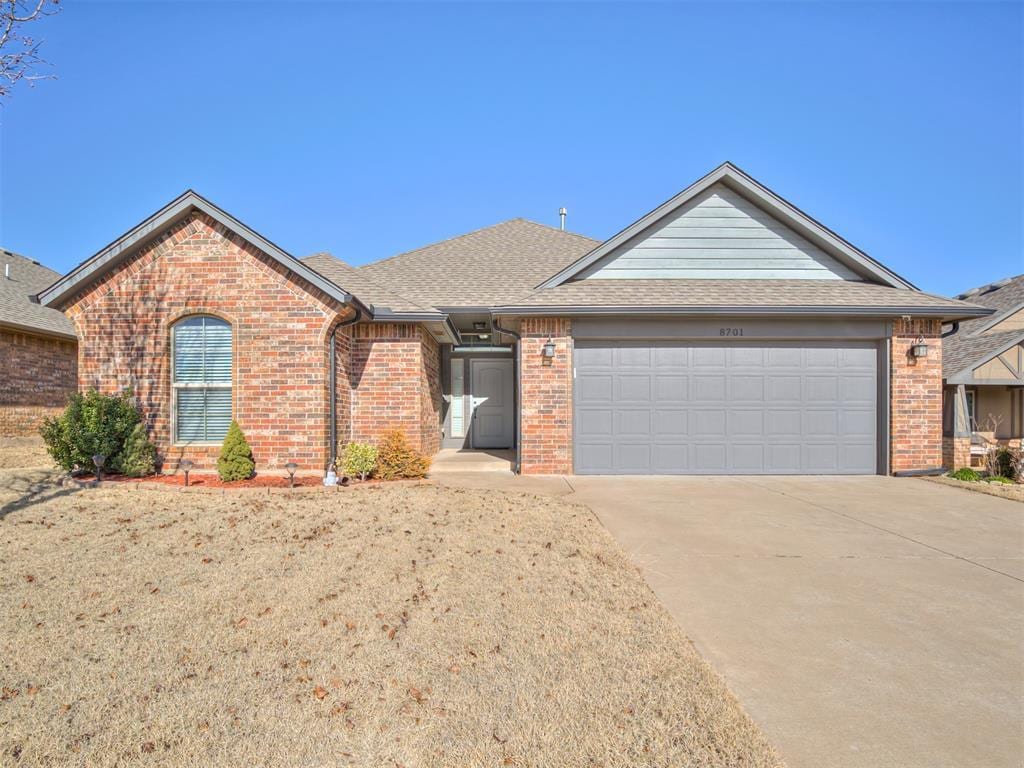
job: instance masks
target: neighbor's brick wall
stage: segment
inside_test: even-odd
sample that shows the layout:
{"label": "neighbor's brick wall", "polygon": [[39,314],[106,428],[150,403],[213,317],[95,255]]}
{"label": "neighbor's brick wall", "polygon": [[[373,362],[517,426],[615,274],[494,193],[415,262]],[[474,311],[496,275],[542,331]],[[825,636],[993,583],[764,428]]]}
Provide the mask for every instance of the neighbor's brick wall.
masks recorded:
{"label": "neighbor's brick wall", "polygon": [[435,340],[419,325],[403,323],[363,323],[353,327],[350,370],[349,374],[352,392],[351,440],[359,442],[375,442],[384,431],[395,429],[403,431],[413,446],[430,456],[439,449],[441,400],[439,373],[439,349]]}
{"label": "neighbor's brick wall", "polygon": [[[906,320],[898,319],[894,321],[891,343],[891,392],[890,466],[892,472],[939,467],[943,464],[942,412],[942,359],[941,324],[939,320],[921,319]],[[928,357],[916,359],[909,355],[910,348],[920,335],[929,346]]]}
{"label": "neighbor's brick wall", "polygon": [[[351,327],[339,327],[335,334],[336,366],[335,388],[336,398],[336,437],[337,443],[335,447],[336,455],[340,455],[342,449],[351,439],[352,394],[350,380],[351,352]],[[329,415],[329,398],[327,404]]]}
{"label": "neighbor's brick wall", "polygon": [[68,394],[77,390],[77,357],[76,344],[73,340],[42,336],[0,327],[0,436],[21,436],[37,434],[43,419],[62,413]]}
{"label": "neighbor's brick wall", "polygon": [[[520,325],[521,425],[521,471],[525,474],[571,474],[573,470],[572,443],[572,357],[571,320],[563,318],[523,318]],[[542,348],[549,338],[555,343],[555,356],[550,366],[543,365]]]}
{"label": "neighbor's brick wall", "polygon": [[154,239],[117,270],[69,300],[65,309],[81,339],[78,362],[80,385],[114,393],[130,386],[134,390],[152,439],[169,470],[182,458],[192,459],[198,468],[213,468],[220,447],[173,446],[171,431],[170,335],[173,322],[188,315],[213,314],[232,323],[234,350],[233,412],[251,445],[258,468],[278,468],[292,460],[305,469],[323,469],[328,453],[327,390],[328,331],[344,310],[326,295],[303,283],[281,265],[206,216],[197,213]]}

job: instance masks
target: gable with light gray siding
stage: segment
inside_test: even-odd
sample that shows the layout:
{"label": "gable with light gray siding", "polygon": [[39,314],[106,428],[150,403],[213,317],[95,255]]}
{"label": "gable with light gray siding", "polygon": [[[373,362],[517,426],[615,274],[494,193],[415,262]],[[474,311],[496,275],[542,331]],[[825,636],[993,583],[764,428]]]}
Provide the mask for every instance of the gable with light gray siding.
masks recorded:
{"label": "gable with light gray siding", "polygon": [[714,185],[696,197],[671,216],[655,225],[641,236],[586,270],[581,277],[595,279],[780,279],[861,280],[858,275],[733,190],[720,183]]}

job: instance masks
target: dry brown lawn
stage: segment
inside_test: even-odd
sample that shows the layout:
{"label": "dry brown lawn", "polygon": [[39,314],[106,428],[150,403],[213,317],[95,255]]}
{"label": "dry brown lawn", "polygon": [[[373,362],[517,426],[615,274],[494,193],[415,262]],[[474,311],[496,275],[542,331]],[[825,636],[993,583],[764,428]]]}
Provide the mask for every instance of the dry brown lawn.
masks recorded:
{"label": "dry brown lawn", "polygon": [[124,487],[66,488],[54,485],[52,471],[0,469],[0,765],[25,766],[685,766],[777,766],[781,762],[711,668],[701,659],[603,528],[585,508],[553,499],[416,485],[388,485],[341,491],[207,494]]}

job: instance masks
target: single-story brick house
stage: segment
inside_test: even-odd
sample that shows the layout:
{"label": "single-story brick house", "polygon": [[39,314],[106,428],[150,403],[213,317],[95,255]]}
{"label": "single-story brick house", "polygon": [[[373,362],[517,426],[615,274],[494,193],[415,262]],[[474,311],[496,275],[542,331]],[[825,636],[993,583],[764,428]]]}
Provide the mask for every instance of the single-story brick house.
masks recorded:
{"label": "single-story brick house", "polygon": [[727,162],[604,242],[518,218],[358,268],[325,254],[296,259],[204,198],[189,191],[38,294],[43,306],[62,309],[78,331],[80,385],[109,391],[132,387],[167,467],[186,456],[201,466],[211,465],[230,417],[237,419],[250,439],[259,466],[323,468],[340,443],[373,440],[386,428],[401,428],[421,450],[514,448],[523,473],[882,473],[937,467],[942,461],[942,323],[983,316],[992,310],[923,292]]}
{"label": "single-story brick house", "polygon": [[73,324],[58,310],[40,305],[32,300],[37,293],[61,277],[58,273],[27,257],[4,249],[0,249],[0,377],[0,437],[35,435],[43,419],[61,411],[69,394],[77,389],[77,345]]}
{"label": "single-story brick house", "polygon": [[943,361],[944,399],[943,437],[944,465],[958,467],[969,466],[980,461],[991,447],[1001,445],[1020,447],[1024,433],[1024,274],[967,291],[958,298],[993,309],[994,315],[953,324],[947,331]]}

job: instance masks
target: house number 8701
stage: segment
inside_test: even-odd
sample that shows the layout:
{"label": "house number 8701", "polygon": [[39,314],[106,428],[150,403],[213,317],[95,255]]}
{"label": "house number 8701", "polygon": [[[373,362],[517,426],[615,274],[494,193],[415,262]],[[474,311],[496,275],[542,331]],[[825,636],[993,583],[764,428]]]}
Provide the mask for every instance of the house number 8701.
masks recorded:
{"label": "house number 8701", "polygon": [[744,336],[744,328],[728,327],[720,328],[720,336]]}

